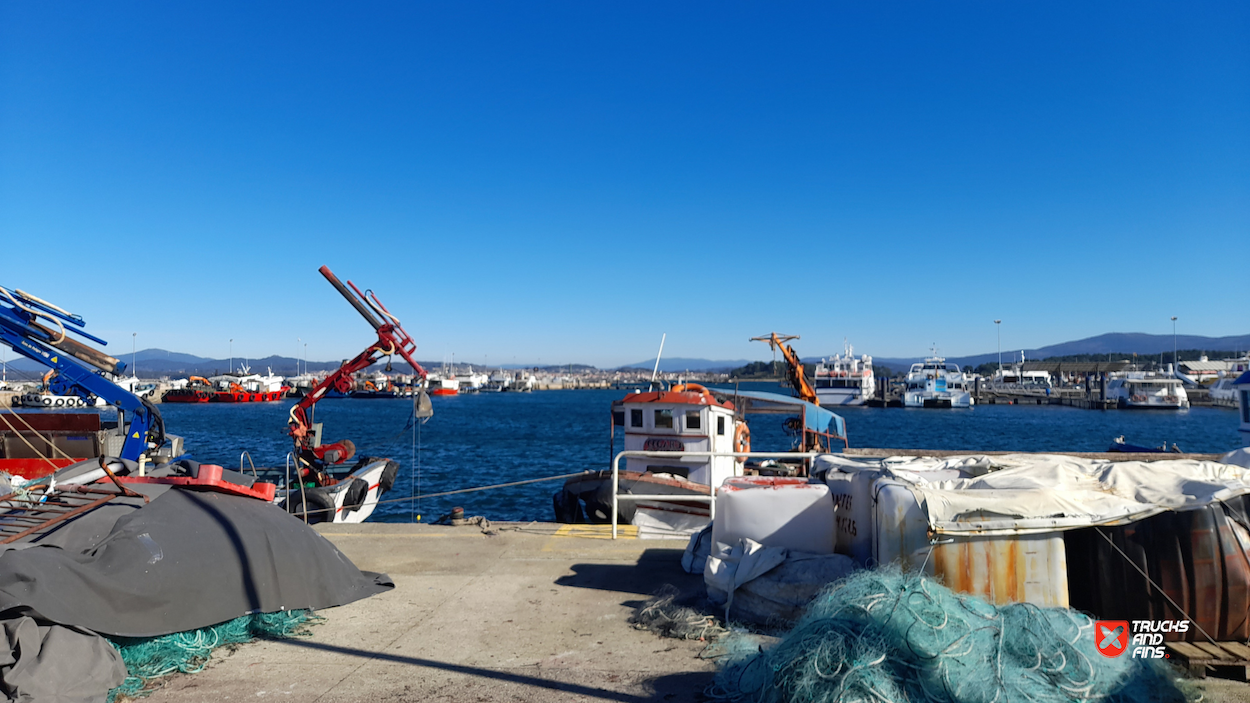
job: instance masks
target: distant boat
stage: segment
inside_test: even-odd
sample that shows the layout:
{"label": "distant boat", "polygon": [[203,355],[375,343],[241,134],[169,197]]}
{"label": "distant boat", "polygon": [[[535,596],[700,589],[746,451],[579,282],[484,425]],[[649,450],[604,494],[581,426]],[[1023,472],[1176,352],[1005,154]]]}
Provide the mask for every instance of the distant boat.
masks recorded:
{"label": "distant boat", "polygon": [[945,358],[936,355],[926,359],[921,363],[913,364],[906,378],[903,398],[905,407],[926,408],[971,408],[975,402],[967,388],[966,378],[956,365],[946,363]]}
{"label": "distant boat", "polygon": [[815,367],[813,381],[813,385],[821,406],[856,406],[864,404],[875,396],[876,386],[871,356],[864,355],[859,359],[854,358],[853,347],[848,344],[845,348],[845,355],[836,355],[830,359],[822,359]]}
{"label": "distant boat", "polygon": [[1188,395],[1181,380],[1171,376],[1163,376],[1145,372],[1130,372],[1110,378],[1107,385],[1107,399],[1116,402],[1118,407],[1126,409],[1185,409],[1190,407]]}

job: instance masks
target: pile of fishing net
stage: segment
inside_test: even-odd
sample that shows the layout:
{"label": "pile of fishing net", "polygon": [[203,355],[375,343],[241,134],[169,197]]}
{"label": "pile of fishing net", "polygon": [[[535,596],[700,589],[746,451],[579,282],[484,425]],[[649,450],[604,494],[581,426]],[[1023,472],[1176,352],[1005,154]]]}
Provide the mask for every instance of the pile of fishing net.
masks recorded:
{"label": "pile of fishing net", "polygon": [[629,620],[635,629],[647,630],[664,637],[691,640],[706,640],[721,637],[729,631],[720,625],[716,617],[707,615],[677,602],[681,592],[670,584],[665,584],[656,595],[641,606]]}
{"label": "pile of fishing net", "polygon": [[257,638],[287,638],[303,635],[309,622],[319,618],[308,610],[294,610],[243,616],[217,625],[150,638],[109,638],[120,654],[129,674],[122,685],[109,691],[109,703],[122,699],[141,697],[150,692],[149,685],[151,680],[177,672],[196,673],[206,666],[214,649],[222,646],[245,643]]}
{"label": "pile of fishing net", "polygon": [[796,626],[776,646],[731,661],[722,668],[709,692],[712,697],[798,703],[884,703],[1051,703],[1098,700],[1113,703],[1159,703],[1188,700],[1168,667],[1160,662],[1131,658],[1127,653],[1112,659],[1097,652],[1093,620],[1076,611],[1020,603],[997,607],[980,598],[955,593],[928,578],[888,568],[856,572],[817,596]]}

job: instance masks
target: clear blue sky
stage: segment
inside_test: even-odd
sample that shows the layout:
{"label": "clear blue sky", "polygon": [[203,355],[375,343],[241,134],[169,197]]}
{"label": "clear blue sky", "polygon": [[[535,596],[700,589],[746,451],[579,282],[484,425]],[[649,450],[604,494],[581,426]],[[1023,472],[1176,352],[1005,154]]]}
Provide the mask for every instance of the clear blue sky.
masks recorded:
{"label": "clear blue sky", "polygon": [[315,272],[321,264],[378,292],[418,341],[420,358],[612,365],[649,358],[667,331],[666,355],[714,358],[772,358],[766,346],[745,341],[772,330],[800,335],[803,355],[832,353],[847,336],[861,353],[917,357],[935,341],[950,356],[995,350],[994,318],[1002,318],[1004,348],[1035,347],[1111,331],[1170,333],[1173,314],[1182,333],[1220,335],[1248,332],[1246,255],[1250,241],[1250,5],[1243,2],[670,3],[577,1],[565,3],[36,3],[0,3],[0,284],[32,291],[82,314],[114,351],[158,347],[215,357],[268,355],[298,353],[302,336],[313,359],[345,358],[364,347],[372,332]]}

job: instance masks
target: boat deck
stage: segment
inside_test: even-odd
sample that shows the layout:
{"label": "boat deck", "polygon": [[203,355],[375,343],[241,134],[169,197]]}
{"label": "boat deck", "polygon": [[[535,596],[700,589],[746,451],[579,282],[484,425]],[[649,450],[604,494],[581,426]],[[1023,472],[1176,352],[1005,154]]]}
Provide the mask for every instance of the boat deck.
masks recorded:
{"label": "boat deck", "polygon": [[635,608],[667,582],[687,591],[702,588],[702,578],[684,573],[679,564],[685,541],[624,539],[610,542],[603,526],[507,525],[494,537],[472,527],[368,523],[319,525],[318,529],[362,569],[387,572],[397,584],[394,591],[319,613],[327,619],[313,627],[311,637],[294,640],[261,641],[216,653],[207,669],[197,674],[170,676],[148,702],[210,702],[270,699],[305,702],[448,701],[699,701],[714,668],[697,656],[705,643],[663,639],[627,624]]}

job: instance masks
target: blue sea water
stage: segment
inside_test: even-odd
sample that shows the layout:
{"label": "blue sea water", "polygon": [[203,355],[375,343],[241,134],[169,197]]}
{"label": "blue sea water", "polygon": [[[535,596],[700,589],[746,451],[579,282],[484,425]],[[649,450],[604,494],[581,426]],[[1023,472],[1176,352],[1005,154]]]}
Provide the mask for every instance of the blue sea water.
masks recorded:
{"label": "blue sea water", "polygon": [[[526,393],[496,393],[433,398],[435,416],[423,424],[410,423],[411,400],[328,399],[317,404],[315,421],[324,423],[324,440],[352,439],[361,454],[390,457],[400,462],[400,473],[389,499],[607,468],[613,451],[620,451],[620,431],[610,448],[610,402],[623,396],[622,390],[573,390]],[[1094,411],[1055,406],[985,405],[966,410],[837,408],[846,421],[851,446],[989,451],[1104,451],[1119,434],[1138,445],[1176,444],[1186,452],[1224,452],[1241,446],[1235,410],[1202,407],[1183,411]],[[242,450],[247,450],[258,466],[282,466],[292,445],[284,430],[291,401],[259,404],[161,405],[168,431],[185,437],[187,450],[198,460],[237,468]],[[464,506],[466,513],[496,520],[552,520],[552,495],[562,483],[555,481],[380,506],[372,520],[399,522],[436,519],[454,506]],[[781,415],[750,416],[753,449],[789,450]],[[775,384],[752,384],[752,390],[780,391]]]}

